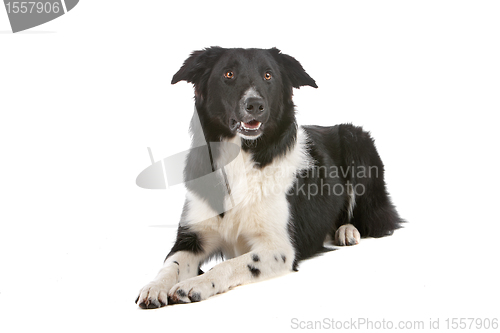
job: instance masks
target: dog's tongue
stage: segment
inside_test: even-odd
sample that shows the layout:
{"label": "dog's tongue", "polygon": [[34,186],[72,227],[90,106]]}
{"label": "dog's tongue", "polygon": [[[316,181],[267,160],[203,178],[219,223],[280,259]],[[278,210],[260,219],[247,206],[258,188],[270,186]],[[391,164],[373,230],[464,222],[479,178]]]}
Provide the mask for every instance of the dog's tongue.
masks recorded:
{"label": "dog's tongue", "polygon": [[260,122],[256,120],[253,120],[247,123],[244,123],[244,125],[246,128],[255,129],[253,128],[258,128],[260,124]]}

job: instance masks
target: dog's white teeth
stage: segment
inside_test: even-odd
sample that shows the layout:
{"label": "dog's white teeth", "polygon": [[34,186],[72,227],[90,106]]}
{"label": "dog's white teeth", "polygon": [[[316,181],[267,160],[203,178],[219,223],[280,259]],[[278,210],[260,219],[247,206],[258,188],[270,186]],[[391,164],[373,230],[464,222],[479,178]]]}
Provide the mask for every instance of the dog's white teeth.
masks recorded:
{"label": "dog's white teeth", "polygon": [[253,131],[258,130],[261,126],[263,124],[259,122],[257,126],[252,126],[248,124],[242,122],[241,125],[245,130],[248,130]]}

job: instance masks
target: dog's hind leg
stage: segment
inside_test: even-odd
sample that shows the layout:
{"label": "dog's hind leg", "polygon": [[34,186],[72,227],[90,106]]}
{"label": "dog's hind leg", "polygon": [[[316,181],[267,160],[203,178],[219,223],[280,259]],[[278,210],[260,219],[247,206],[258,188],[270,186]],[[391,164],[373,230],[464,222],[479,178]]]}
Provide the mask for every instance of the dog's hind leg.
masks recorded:
{"label": "dog's hind leg", "polygon": [[380,237],[392,234],[394,230],[399,228],[403,221],[399,216],[389,197],[384,179],[384,166],[375,146],[374,142],[369,133],[364,131],[359,127],[345,124],[339,126],[339,136],[341,144],[342,155],[341,168],[352,171],[346,173],[346,180],[349,184],[350,200],[346,209],[347,215],[341,220],[341,224],[351,224],[358,230],[362,237]]}
{"label": "dog's hind leg", "polygon": [[[334,244],[340,246],[346,246],[352,245],[359,244],[361,236],[360,233],[353,224],[349,223],[342,225],[335,231],[334,240]],[[355,194],[352,186],[346,186],[348,195],[347,210],[347,214],[344,214],[349,222],[352,219],[354,208],[356,205],[355,199],[356,200]]]}

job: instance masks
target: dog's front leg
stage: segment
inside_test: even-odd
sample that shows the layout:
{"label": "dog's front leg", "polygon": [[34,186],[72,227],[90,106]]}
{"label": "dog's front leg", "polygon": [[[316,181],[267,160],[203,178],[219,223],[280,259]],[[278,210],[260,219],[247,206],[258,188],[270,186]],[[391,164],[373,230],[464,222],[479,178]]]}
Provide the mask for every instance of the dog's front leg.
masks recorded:
{"label": "dog's front leg", "polygon": [[181,281],[197,276],[200,272],[200,265],[211,256],[216,248],[216,242],[213,237],[207,237],[203,238],[198,234],[192,231],[187,227],[180,226],[179,229],[176,242],[155,279],[142,288],[135,302],[142,308],[147,309],[156,308],[164,306],[168,304],[168,291],[175,285]]}
{"label": "dog's front leg", "polygon": [[167,294],[174,303],[185,303],[201,301],[209,297],[226,291],[233,287],[243,284],[262,280],[288,272],[292,270],[294,258],[294,252],[291,245],[284,248],[257,248],[247,253],[235,258],[220,263],[204,274],[182,281],[174,286]]}
{"label": "dog's front leg", "polygon": [[179,251],[168,257],[155,279],[143,287],[140,292],[136,302],[141,308],[157,308],[168,304],[168,296],[167,294],[171,287],[182,280],[196,276],[198,273],[199,262],[203,259],[203,257],[187,251]]}

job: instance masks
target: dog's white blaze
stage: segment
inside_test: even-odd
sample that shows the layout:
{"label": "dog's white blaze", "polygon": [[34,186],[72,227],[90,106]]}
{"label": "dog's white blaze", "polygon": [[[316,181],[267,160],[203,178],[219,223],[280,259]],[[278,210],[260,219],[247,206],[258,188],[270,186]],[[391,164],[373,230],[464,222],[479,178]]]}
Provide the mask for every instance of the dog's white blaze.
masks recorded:
{"label": "dog's white blaze", "polygon": [[242,99],[244,100],[248,98],[260,98],[261,96],[256,90],[254,87],[250,87],[252,88],[247,89],[244,94]]}

